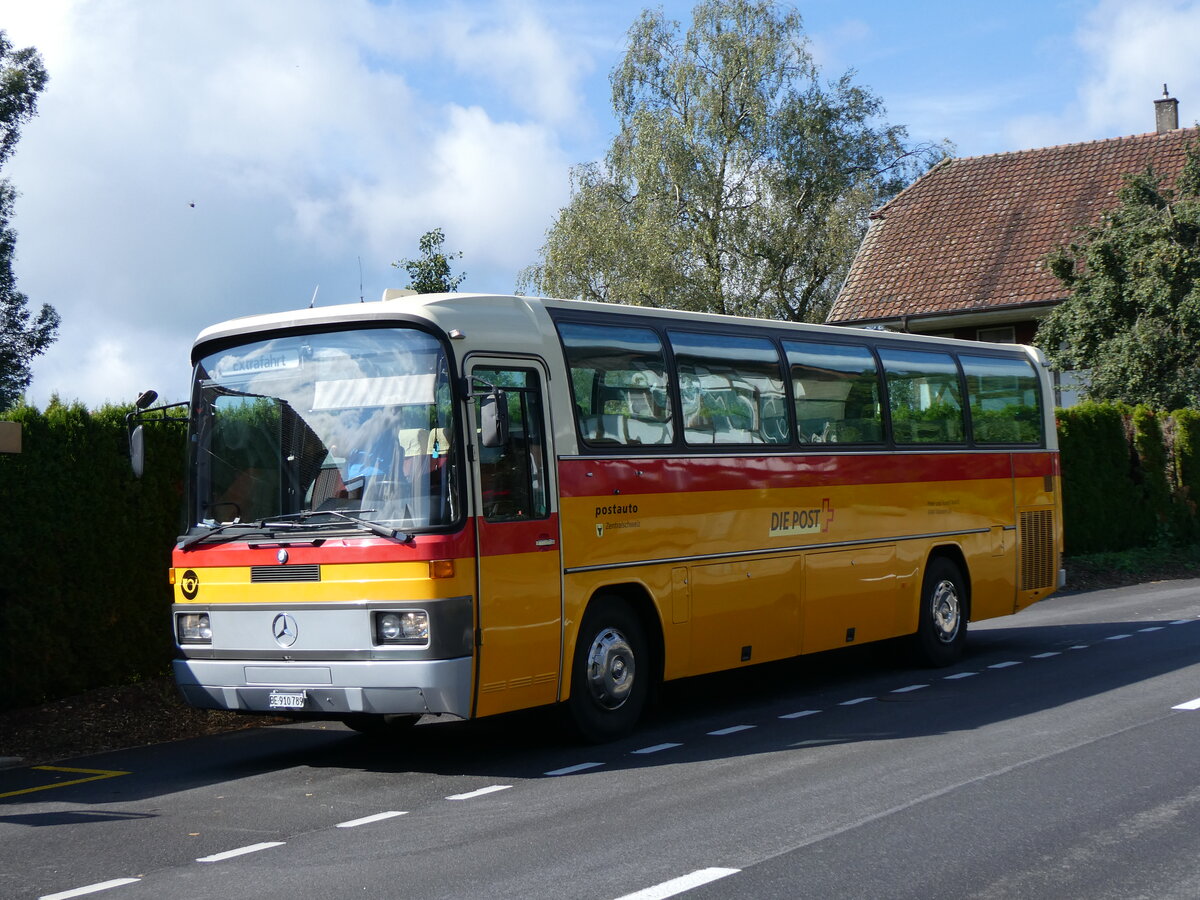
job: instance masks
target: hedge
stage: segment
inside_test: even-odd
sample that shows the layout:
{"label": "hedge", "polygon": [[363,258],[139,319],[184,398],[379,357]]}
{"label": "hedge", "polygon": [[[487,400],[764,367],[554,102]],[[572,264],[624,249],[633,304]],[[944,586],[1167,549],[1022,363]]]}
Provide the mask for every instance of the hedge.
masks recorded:
{"label": "hedge", "polygon": [[1065,549],[1067,556],[1161,545],[1179,545],[1195,542],[1200,531],[1196,502],[1200,493],[1200,415],[1189,409],[1166,414],[1140,406],[1134,409],[1112,404],[1085,403],[1057,411],[1063,484]]}
{"label": "hedge", "polygon": [[182,500],[184,433],[179,426],[146,427],[147,471],[143,480],[133,478],[123,417],[129,408],[107,407],[95,412],[53,401],[44,412],[21,406],[3,416],[22,425],[22,453],[0,455],[0,493],[3,521],[0,537],[0,708],[24,706],[98,686],[134,681],[165,671],[173,652],[169,612],[171,597],[168,581],[170,550],[179,531]]}

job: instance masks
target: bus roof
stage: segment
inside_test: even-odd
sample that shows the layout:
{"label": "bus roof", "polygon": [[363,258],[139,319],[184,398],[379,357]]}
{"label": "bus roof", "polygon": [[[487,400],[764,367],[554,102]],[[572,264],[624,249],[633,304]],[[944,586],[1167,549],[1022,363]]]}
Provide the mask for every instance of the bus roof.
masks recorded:
{"label": "bus roof", "polygon": [[[377,324],[422,321],[435,325],[448,333],[453,329],[487,336],[490,349],[512,351],[514,342],[529,350],[544,340],[551,323],[541,310],[559,310],[565,313],[591,313],[608,318],[625,315],[699,325],[753,327],[818,336],[845,336],[863,329],[647,307],[551,298],[475,293],[440,293],[387,297],[381,300],[251,315],[222,322],[204,329],[193,342],[193,362],[205,354],[205,347],[265,333],[362,322]],[[1023,353],[1042,365],[1047,364],[1039,349],[1023,345],[999,344],[891,332],[869,329],[872,339],[939,346],[954,345],[960,350],[974,348],[1004,349]],[[479,340],[471,340],[472,349],[484,347]]]}

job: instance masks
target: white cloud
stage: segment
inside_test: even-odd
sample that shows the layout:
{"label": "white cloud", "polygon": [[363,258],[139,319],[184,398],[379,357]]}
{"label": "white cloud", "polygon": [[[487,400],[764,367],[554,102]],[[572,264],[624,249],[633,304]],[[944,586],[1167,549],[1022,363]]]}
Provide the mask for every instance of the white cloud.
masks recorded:
{"label": "white cloud", "polygon": [[42,405],[52,392],[90,404],[131,398],[143,387],[167,387],[186,378],[188,346],[200,327],[236,315],[306,305],[317,283],[322,303],[357,297],[361,256],[367,297],[399,282],[390,260],[416,253],[417,238],[434,225],[446,229],[448,249],[462,249],[471,289],[511,290],[518,270],[533,260],[548,223],[567,195],[568,145],[589,115],[580,109],[579,82],[592,64],[530,6],[512,3],[430,8],[422,4],[290,0],[148,3],[131,0],[40,0],[39,4],[0,0],[0,22],[17,46],[38,46],[51,75],[50,83],[7,171],[22,194],[16,208],[18,280],[34,307],[49,301],[63,316],[60,340],[35,364],[31,400]]}
{"label": "white cloud", "polygon": [[536,120],[576,127],[584,117],[579,81],[592,68],[590,58],[565,43],[562,36],[551,31],[548,23],[527,6],[513,2],[500,3],[496,16],[468,15],[464,6],[457,7],[459,14],[444,18],[444,46],[461,74],[466,76],[490,81],[519,108]]}
{"label": "white cloud", "polygon": [[1195,0],[1102,0],[1085,16],[1074,37],[1074,53],[1080,54],[1081,71],[1074,104],[1055,113],[1037,112],[1015,117],[1008,123],[1007,132],[1014,148],[1036,147],[1150,132],[1155,128],[1153,101],[1161,97],[1164,82],[1179,101],[1180,124],[1186,127],[1200,119],[1200,70],[1195,65],[1196,47],[1200,45],[1200,3]]}
{"label": "white cloud", "polygon": [[[1091,13],[1080,32],[1080,44],[1090,56],[1090,72],[1081,92],[1082,113],[1088,126],[1102,133],[1126,134],[1154,131],[1152,100],[1159,98],[1165,82],[1174,96],[1181,99],[1181,125],[1200,117],[1200,71],[1195,64],[1200,38],[1200,1],[1182,0],[1105,0]],[[1192,110],[1190,119],[1183,117],[1188,105]]]}

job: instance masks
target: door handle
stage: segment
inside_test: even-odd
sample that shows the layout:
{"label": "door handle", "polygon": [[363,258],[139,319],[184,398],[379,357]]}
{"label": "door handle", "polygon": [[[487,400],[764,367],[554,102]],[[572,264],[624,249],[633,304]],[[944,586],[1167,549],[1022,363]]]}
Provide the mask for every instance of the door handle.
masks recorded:
{"label": "door handle", "polygon": [[535,546],[540,547],[552,547],[556,545],[556,539],[546,537],[535,540]]}

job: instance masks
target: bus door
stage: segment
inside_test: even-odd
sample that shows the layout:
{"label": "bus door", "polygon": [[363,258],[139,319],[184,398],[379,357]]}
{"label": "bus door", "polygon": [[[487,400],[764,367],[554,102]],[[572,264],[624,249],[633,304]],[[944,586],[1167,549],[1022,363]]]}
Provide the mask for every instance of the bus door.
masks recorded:
{"label": "bus door", "polygon": [[[478,634],[475,715],[487,715],[557,701],[561,654],[561,562],[555,479],[545,387],[547,379],[544,367],[535,361],[474,358],[468,362],[474,422],[473,477],[478,563]],[[484,447],[480,436],[481,406],[491,401],[505,404],[509,426],[500,447]]]}

